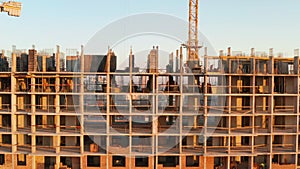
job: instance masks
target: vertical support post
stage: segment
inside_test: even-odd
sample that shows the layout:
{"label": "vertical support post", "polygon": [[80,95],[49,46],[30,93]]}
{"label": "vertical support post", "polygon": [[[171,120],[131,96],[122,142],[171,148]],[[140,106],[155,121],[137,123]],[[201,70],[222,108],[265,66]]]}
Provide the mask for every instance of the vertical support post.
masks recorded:
{"label": "vertical support post", "polygon": [[60,46],[58,45],[55,47],[57,48],[56,53],[55,57],[56,55],[56,71],[57,73],[60,72]]}

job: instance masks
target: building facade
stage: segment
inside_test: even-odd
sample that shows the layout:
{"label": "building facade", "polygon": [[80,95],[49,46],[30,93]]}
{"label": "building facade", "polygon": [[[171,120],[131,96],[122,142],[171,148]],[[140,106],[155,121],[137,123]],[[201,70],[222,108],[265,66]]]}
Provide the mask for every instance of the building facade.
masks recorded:
{"label": "building facade", "polygon": [[[4,168],[37,169],[67,168],[78,169],[145,168],[154,169],[172,168],[183,169],[250,169],[254,168],[291,169],[300,168],[299,139],[299,106],[300,101],[299,94],[299,56],[288,58],[274,57],[271,51],[267,56],[256,56],[253,51],[249,56],[239,55],[232,56],[229,49],[226,55],[221,52],[219,56],[204,56],[204,64],[202,69],[187,69],[184,65],[182,52],[176,52],[176,66],[170,65],[174,70],[156,70],[158,55],[153,68],[151,62],[145,70],[136,68],[132,65],[128,65],[129,70],[121,71],[116,69],[116,56],[109,52],[105,58],[105,63],[100,62],[103,68],[93,69],[102,71],[90,71],[85,68],[94,57],[85,60],[83,52],[77,56],[67,56],[67,68],[62,68],[59,48],[54,56],[40,56],[36,50],[30,50],[29,55],[13,52],[11,67],[1,69],[0,90],[0,166]],[[28,64],[22,64],[22,58],[26,58]],[[18,64],[27,68],[17,68]]]}

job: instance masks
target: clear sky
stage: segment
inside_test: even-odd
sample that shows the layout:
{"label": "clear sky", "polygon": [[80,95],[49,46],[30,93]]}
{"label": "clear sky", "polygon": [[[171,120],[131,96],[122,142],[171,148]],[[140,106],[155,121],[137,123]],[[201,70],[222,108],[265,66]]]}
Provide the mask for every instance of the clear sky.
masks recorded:
{"label": "clear sky", "polygon": [[[83,0],[20,0],[23,4],[22,16],[18,18],[9,17],[5,14],[0,14],[0,48],[11,49],[11,45],[17,45],[18,48],[30,48],[33,43],[39,48],[53,48],[58,44],[65,48],[79,48],[81,44],[85,44],[96,32],[113,21],[129,15],[147,12],[154,12],[168,14],[187,20],[188,18],[188,0]],[[276,52],[283,52],[289,54],[293,54],[293,50],[300,47],[300,24],[299,20],[300,12],[300,0],[200,0],[200,30],[210,41],[216,50],[225,49],[230,46],[235,50],[248,52],[253,46],[259,51],[268,51],[272,46]]]}

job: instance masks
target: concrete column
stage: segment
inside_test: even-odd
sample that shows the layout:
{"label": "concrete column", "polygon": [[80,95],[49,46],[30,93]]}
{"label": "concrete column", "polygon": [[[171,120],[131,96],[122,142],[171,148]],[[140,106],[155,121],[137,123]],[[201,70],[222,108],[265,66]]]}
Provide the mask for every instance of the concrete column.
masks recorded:
{"label": "concrete column", "polygon": [[85,46],[81,45],[81,49],[80,62],[80,70],[83,74],[84,70],[84,47]]}
{"label": "concrete column", "polygon": [[47,62],[46,61],[47,57],[46,56],[42,56],[42,71],[45,72],[47,71]]}
{"label": "concrete column", "polygon": [[24,135],[23,134],[19,134],[18,136],[17,134],[17,142],[18,146],[20,146],[24,145]]}
{"label": "concrete column", "polygon": [[12,62],[11,69],[12,73],[15,73],[16,71],[16,52],[15,54],[13,50],[12,57]]}
{"label": "concrete column", "polygon": [[31,149],[32,153],[36,153],[36,136],[34,133],[31,138]]}
{"label": "concrete column", "polygon": [[60,115],[55,115],[55,123],[56,129],[56,133],[59,133],[60,131]]}
{"label": "concrete column", "polygon": [[0,115],[0,127],[2,127],[2,115]]}
{"label": "concrete column", "polygon": [[56,72],[60,72],[60,46],[57,45],[56,60],[55,58],[56,62]]}
{"label": "concrete column", "polygon": [[47,128],[47,115],[42,115],[42,126],[43,124],[42,128]]}
{"label": "concrete column", "polygon": [[55,169],[59,169],[60,163],[60,156],[56,156],[56,164]]}
{"label": "concrete column", "polygon": [[34,133],[36,132],[36,116],[32,114],[31,117],[31,126],[32,124],[31,128],[33,134]]}
{"label": "concrete column", "polygon": [[42,110],[47,110],[48,104],[48,100],[47,96],[42,96],[41,99],[41,106]]}
{"label": "concrete column", "polygon": [[26,126],[24,124],[25,120],[25,116],[23,115],[16,115],[17,119],[17,128],[23,128]]}
{"label": "concrete column", "polygon": [[17,99],[17,106],[19,110],[25,110],[25,107],[24,102],[25,104],[25,99],[24,98],[26,97],[22,96],[18,96]]}
{"label": "concrete column", "polygon": [[[12,90],[11,99],[11,114],[12,112],[11,117],[11,129],[12,133],[16,132],[17,128],[17,122],[16,120],[17,118],[15,114],[16,112],[16,102],[17,98],[15,94],[16,89],[15,87],[16,83],[16,79],[14,75],[15,74],[12,74],[11,79],[11,92]],[[12,134],[12,151],[14,154],[17,150],[17,136],[16,134]]]}
{"label": "concrete column", "polygon": [[56,153],[59,154],[60,152],[60,142],[61,136],[55,136],[54,140],[54,142],[56,139],[56,143],[55,145],[55,141],[54,143],[54,144],[56,147]]}
{"label": "concrete column", "polygon": [[0,109],[2,109],[2,96],[0,96]]}

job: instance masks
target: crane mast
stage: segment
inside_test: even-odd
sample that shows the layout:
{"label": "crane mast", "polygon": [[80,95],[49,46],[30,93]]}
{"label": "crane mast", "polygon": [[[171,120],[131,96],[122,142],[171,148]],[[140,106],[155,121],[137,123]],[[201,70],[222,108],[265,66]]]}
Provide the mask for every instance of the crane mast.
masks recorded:
{"label": "crane mast", "polygon": [[188,53],[188,61],[198,62],[199,58],[199,49],[200,47],[198,45],[198,1],[200,0],[189,0],[189,34],[187,47]]}

